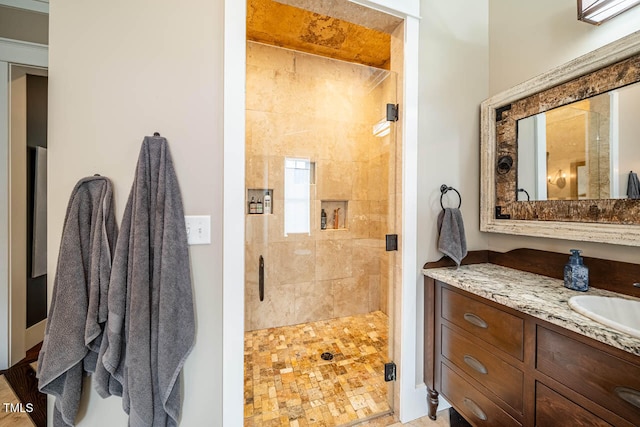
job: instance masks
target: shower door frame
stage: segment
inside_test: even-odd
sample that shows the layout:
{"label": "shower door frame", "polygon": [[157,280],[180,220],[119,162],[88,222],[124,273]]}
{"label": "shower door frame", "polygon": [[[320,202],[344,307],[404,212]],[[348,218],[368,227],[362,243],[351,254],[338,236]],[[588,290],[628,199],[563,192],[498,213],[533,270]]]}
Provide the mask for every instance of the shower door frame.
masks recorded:
{"label": "shower door frame", "polygon": [[[243,425],[243,358],[238,357],[244,350],[244,271],[245,151],[246,3],[225,0],[224,57],[224,153],[223,248],[225,256],[223,262],[223,425]],[[396,329],[393,353],[400,368],[394,392],[398,404],[394,405],[401,421],[405,422],[426,415],[426,387],[418,378],[418,310],[416,293],[422,277],[417,259],[417,187],[419,23],[419,0],[359,0],[353,2],[400,17],[404,20],[403,85],[401,89],[401,117],[399,125],[403,127],[402,150],[402,229],[401,233],[402,281],[395,291],[396,307],[393,323]]]}

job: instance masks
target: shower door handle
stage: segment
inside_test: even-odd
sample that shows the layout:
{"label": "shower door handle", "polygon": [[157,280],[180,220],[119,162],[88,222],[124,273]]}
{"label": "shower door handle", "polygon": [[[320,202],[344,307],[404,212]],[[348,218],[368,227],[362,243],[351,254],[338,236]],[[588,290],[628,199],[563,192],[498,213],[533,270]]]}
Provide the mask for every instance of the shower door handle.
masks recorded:
{"label": "shower door handle", "polygon": [[264,259],[262,255],[261,255],[259,259],[259,297],[260,301],[264,301]]}

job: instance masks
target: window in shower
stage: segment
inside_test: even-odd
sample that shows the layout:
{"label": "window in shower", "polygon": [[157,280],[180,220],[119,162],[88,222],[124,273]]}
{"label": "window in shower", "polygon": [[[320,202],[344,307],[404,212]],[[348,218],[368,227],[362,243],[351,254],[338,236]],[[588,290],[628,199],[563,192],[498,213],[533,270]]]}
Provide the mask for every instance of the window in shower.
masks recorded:
{"label": "window in shower", "polygon": [[284,181],[284,232],[285,236],[289,234],[302,233],[310,234],[310,186],[312,182],[312,164],[309,159],[301,158],[285,158]]}

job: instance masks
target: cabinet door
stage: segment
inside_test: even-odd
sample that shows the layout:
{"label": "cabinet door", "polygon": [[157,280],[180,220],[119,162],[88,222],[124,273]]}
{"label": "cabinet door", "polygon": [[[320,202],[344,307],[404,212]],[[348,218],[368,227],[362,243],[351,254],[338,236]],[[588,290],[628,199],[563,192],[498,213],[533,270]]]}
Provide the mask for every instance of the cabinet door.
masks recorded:
{"label": "cabinet door", "polygon": [[539,326],[537,332],[537,369],[593,401],[626,419],[636,425],[640,425],[640,366],[629,363],[617,357],[566,336]]}
{"label": "cabinet door", "polygon": [[595,415],[544,385],[540,383],[536,383],[536,426],[543,427],[551,427],[555,426],[562,427],[570,426],[575,427],[611,427],[611,425]]}

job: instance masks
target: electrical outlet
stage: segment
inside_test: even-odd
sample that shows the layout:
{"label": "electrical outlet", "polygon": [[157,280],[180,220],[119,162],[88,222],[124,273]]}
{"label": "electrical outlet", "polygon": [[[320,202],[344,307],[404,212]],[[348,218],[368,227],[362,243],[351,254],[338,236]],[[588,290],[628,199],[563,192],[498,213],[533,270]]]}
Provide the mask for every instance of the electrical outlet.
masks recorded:
{"label": "electrical outlet", "polygon": [[188,243],[189,245],[210,244],[211,240],[210,225],[211,219],[209,215],[201,215],[199,216],[185,216],[185,220],[187,233]]}

